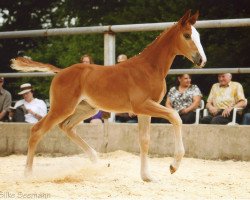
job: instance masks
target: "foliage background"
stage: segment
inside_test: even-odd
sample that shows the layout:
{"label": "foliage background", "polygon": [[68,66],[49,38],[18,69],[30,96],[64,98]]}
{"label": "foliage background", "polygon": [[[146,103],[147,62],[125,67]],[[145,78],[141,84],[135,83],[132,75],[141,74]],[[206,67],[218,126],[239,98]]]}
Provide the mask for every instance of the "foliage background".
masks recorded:
{"label": "foliage background", "polygon": [[[192,0],[96,0],[55,0],[51,1],[47,0],[9,0],[7,1],[0,1],[0,14],[3,20],[0,26],[0,31],[32,30],[36,29],[90,26],[163,22],[168,22],[177,21],[190,7],[193,11],[200,10],[200,20],[250,18],[250,0],[202,0],[198,1]],[[9,67],[9,60],[17,55],[19,51],[23,51],[34,60],[53,64],[63,68],[78,62],[82,54],[88,53],[92,55],[96,64],[103,64],[103,35],[99,34],[92,35],[81,35],[31,38],[13,39],[0,39],[0,72],[13,72]],[[250,27],[244,27],[240,28],[200,29],[201,39],[204,48],[208,58],[206,68],[224,67],[228,68],[232,67],[250,67],[250,61],[249,51],[250,45]],[[116,54],[125,53],[130,57],[135,55],[142,51],[145,47],[155,39],[159,32],[138,32],[134,33],[120,33],[116,35]],[[30,82],[35,86],[36,92],[36,96],[44,99],[48,98],[48,94],[51,78],[10,78],[6,80],[5,86],[12,94],[14,99],[20,98],[16,95],[19,85],[24,82]],[[193,83],[198,85],[206,98],[213,83],[217,81],[216,75],[196,75],[192,77]],[[249,74],[243,75],[234,75],[233,79],[242,83],[247,97],[250,97],[250,85]],[[177,57],[174,62],[172,68],[188,68],[192,67],[192,63],[181,57]],[[167,76],[168,89],[174,84],[175,77]]]}

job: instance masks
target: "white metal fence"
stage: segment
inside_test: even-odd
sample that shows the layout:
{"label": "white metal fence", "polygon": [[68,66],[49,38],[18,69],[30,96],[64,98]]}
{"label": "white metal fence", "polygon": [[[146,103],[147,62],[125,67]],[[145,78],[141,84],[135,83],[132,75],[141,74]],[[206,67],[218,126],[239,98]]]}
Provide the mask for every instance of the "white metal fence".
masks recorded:
{"label": "white metal fence", "polygon": [[[16,31],[0,32],[0,39],[7,38],[13,38],[36,37],[42,37],[62,35],[66,35],[87,34],[100,33],[104,34],[104,65],[111,65],[115,64],[115,34],[122,32],[150,31],[156,31],[165,29],[171,27],[175,22],[167,22],[165,23],[159,23],[137,24],[120,25],[100,26],[86,27],[64,28],[50,29],[34,30]],[[195,28],[216,28],[239,27],[250,27],[250,18],[245,18],[243,19],[233,19],[211,20],[196,21]],[[214,68],[212,69],[180,69],[170,70],[169,74],[180,74],[184,73],[195,74],[214,74],[226,72],[235,73],[250,73],[250,68]],[[9,77],[13,77],[44,76],[53,76],[53,74],[49,73],[0,73],[0,76]]]}
{"label": "white metal fence", "polygon": [[[166,23],[159,23],[141,24],[119,25],[104,26],[84,27],[66,28],[50,29],[38,30],[16,31],[0,32],[0,39],[7,38],[13,38],[36,37],[40,37],[62,35],[88,34],[99,33],[104,34],[104,65],[111,65],[115,64],[115,34],[122,32],[150,31],[162,30],[172,26],[176,22],[168,22]],[[214,20],[210,20],[198,21],[195,25],[196,28],[215,28],[238,27],[245,27],[250,26],[250,17],[245,19],[234,19]],[[180,74],[184,73],[193,74],[205,74],[230,73],[250,73],[250,68],[214,68],[212,69],[180,69],[170,70],[169,74]],[[53,73],[0,73],[0,76],[9,77],[45,76],[53,76]],[[114,113],[112,113],[110,121],[114,121]]]}

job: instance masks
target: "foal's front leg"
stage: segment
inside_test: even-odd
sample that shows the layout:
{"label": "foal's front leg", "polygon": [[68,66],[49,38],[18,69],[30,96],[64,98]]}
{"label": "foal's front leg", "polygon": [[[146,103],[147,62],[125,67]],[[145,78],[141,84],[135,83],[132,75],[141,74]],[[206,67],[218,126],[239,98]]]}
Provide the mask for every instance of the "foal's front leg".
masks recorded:
{"label": "foal's front leg", "polygon": [[143,103],[143,104],[135,106],[133,111],[137,114],[146,115],[156,117],[164,118],[170,121],[173,126],[174,130],[175,140],[175,145],[174,160],[172,164],[170,166],[170,172],[173,173],[178,169],[185,152],[182,139],[182,121],[180,117],[177,112],[172,109],[167,108],[152,100],[148,100]]}
{"label": "foal's front leg", "polygon": [[150,138],[150,125],[151,117],[149,116],[144,115],[140,115],[138,116],[139,130],[139,137],[140,149],[141,167],[141,177],[143,181],[147,181],[148,182],[153,180],[149,173],[148,164],[148,156],[147,158],[148,153]]}

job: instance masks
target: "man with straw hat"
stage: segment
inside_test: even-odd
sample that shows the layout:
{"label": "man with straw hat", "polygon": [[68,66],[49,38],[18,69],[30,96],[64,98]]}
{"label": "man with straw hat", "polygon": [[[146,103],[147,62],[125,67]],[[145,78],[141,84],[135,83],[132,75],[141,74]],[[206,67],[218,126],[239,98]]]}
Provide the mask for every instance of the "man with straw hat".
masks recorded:
{"label": "man with straw hat", "polygon": [[25,83],[20,86],[20,92],[17,94],[23,96],[23,99],[16,102],[14,108],[17,108],[21,106],[25,109],[24,112],[25,122],[31,123],[35,123],[37,122],[44,117],[47,113],[47,107],[44,101],[33,97],[33,88],[31,84],[29,83]]}

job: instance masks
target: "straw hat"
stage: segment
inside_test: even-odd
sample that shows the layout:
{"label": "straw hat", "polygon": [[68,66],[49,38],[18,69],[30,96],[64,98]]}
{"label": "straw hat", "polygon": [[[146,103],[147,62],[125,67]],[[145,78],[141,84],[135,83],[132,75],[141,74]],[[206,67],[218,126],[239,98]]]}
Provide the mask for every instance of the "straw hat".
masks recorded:
{"label": "straw hat", "polygon": [[32,85],[29,83],[25,83],[21,85],[20,88],[21,91],[17,94],[19,95],[22,95],[28,92],[32,91]]}

